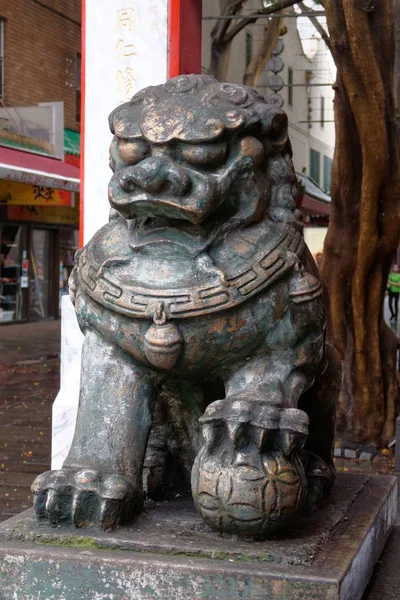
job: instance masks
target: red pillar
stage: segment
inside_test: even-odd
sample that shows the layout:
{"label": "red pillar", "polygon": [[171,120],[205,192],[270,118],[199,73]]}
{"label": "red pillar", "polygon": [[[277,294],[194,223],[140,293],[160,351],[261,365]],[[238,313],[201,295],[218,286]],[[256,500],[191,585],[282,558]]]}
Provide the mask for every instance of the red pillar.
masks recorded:
{"label": "red pillar", "polygon": [[168,48],[168,77],[171,78],[181,74],[201,73],[201,45],[202,23],[202,0],[169,0]]}

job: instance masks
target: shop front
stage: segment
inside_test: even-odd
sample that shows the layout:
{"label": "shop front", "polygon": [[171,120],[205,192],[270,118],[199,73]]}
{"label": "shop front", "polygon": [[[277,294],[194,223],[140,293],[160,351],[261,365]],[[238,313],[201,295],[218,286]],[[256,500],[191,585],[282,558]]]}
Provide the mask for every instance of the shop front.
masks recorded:
{"label": "shop front", "polygon": [[[73,266],[73,258],[78,247],[79,235],[77,226],[73,227],[60,223],[41,221],[28,221],[30,215],[20,214],[26,211],[18,211],[18,218],[26,217],[26,221],[0,218],[0,323],[15,321],[31,321],[49,318],[59,318],[60,296],[68,292],[67,281]],[[47,217],[46,209],[40,212],[42,217]],[[53,219],[58,217],[51,214]]]}
{"label": "shop front", "polygon": [[[17,171],[19,180],[0,179],[0,324],[54,318],[59,318],[61,295],[68,293],[67,281],[73,266],[74,254],[78,248],[79,234],[79,193],[65,187],[79,190],[79,177],[74,180],[58,178],[53,172],[47,179],[42,171],[34,183],[26,183],[28,177],[35,178],[35,174],[29,172]],[[50,161],[59,165],[65,164],[58,161]],[[67,165],[70,169],[74,168],[78,175],[80,170]]]}
{"label": "shop front", "polygon": [[308,247],[315,259],[322,254],[325,238],[331,213],[331,197],[307,175],[303,173],[296,173],[299,186],[299,192],[297,201],[297,205],[303,215],[305,241]]}

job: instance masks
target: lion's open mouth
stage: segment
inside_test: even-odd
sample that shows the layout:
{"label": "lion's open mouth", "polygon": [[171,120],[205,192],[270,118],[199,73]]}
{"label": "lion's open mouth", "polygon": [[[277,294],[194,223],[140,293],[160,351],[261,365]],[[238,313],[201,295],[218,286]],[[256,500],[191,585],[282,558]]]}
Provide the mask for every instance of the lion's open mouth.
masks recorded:
{"label": "lion's open mouth", "polygon": [[129,221],[129,243],[132,248],[136,249],[140,247],[157,244],[173,244],[183,247],[191,254],[196,255],[207,246],[207,242],[205,232],[202,226],[193,224],[186,220],[163,217],[141,217]]}
{"label": "lion's open mouth", "polygon": [[177,229],[182,230],[189,234],[197,236],[200,232],[200,227],[191,223],[188,220],[163,217],[144,217],[136,219],[136,227],[142,234],[151,233],[161,230],[170,229]]}

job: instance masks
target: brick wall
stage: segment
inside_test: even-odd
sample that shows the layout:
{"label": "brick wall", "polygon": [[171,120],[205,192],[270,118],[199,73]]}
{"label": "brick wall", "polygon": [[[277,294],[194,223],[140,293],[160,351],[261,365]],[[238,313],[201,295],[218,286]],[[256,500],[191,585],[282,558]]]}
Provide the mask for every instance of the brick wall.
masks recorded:
{"label": "brick wall", "polygon": [[65,127],[79,130],[79,124],[76,120],[76,60],[81,44],[81,0],[0,0],[0,18],[4,18],[4,95],[3,100],[7,106],[35,105],[40,102],[64,101]]}

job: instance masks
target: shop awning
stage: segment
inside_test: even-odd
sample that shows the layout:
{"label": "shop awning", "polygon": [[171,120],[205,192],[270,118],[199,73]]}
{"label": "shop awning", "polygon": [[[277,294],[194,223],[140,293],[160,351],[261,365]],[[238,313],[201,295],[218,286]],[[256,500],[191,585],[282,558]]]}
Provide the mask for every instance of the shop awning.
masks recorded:
{"label": "shop awning", "polygon": [[330,216],[331,212],[331,197],[310,178],[306,174],[297,172],[296,174],[299,185],[299,199],[300,203],[299,208],[306,214],[318,216]]}
{"label": "shop awning", "polygon": [[4,147],[0,147],[0,179],[15,181],[51,188],[79,192],[80,180],[80,170],[76,166],[54,159],[20,150],[16,150]]}

